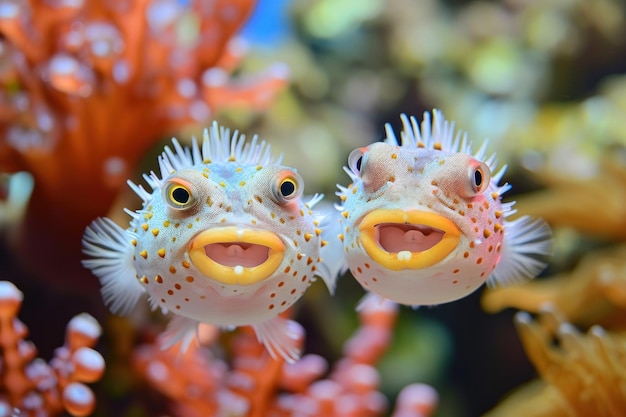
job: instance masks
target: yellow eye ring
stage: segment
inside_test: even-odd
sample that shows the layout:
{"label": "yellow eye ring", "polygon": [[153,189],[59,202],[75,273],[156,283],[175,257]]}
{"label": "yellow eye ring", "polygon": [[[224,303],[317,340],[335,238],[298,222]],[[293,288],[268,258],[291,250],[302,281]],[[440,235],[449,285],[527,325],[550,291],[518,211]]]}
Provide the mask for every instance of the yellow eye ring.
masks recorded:
{"label": "yellow eye ring", "polygon": [[295,180],[291,178],[285,178],[280,184],[278,189],[280,193],[283,198],[290,198],[296,194],[297,192],[297,184]]}
{"label": "yellow eye ring", "polygon": [[278,174],[277,179],[274,184],[273,191],[276,200],[280,203],[291,201],[298,198],[302,192],[300,185],[302,183],[301,179],[297,173],[290,171],[284,171]]}
{"label": "yellow eye ring", "polygon": [[172,208],[179,210],[186,209],[192,207],[196,204],[196,198],[195,187],[189,182],[179,179],[170,179],[166,185],[163,192],[165,202]]}

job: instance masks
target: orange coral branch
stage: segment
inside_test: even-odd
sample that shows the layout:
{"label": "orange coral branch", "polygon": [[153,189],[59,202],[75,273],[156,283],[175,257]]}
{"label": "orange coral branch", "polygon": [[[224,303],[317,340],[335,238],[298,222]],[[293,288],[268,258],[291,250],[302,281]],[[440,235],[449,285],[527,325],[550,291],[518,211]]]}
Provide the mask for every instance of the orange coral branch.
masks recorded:
{"label": "orange coral branch", "polygon": [[[230,81],[233,62],[221,61],[230,40],[250,15],[255,5],[255,0],[221,0],[214,2],[194,1],[187,9],[176,2],[140,0],[111,2],[100,0],[79,3],[75,6],[53,6],[46,2],[32,1],[3,6],[5,13],[0,20],[0,35],[4,36],[3,53],[12,66],[6,73],[13,75],[1,78],[0,106],[8,109],[0,121],[0,169],[13,172],[24,169],[34,176],[36,186],[17,243],[17,253],[25,254],[23,262],[41,276],[66,277],[73,285],[89,283],[96,288],[96,280],[79,279],[87,275],[79,266],[80,238],[85,227],[93,218],[104,215],[144,154],[162,136],[191,123],[204,122],[221,107],[234,105],[264,109],[276,92],[285,85],[285,79],[271,73],[251,81],[241,80],[235,84]],[[213,90],[204,88],[205,73],[220,65],[227,82]],[[39,261],[35,266],[25,260],[38,253]],[[58,230],[63,230],[65,237],[61,243],[58,238]]]}
{"label": "orange coral branch", "polygon": [[75,416],[86,416],[93,412],[95,405],[95,398],[91,390],[84,384],[99,381],[104,371],[104,361],[101,355],[92,348],[98,340],[101,330],[94,318],[85,313],[75,316],[70,322],[67,327],[65,344],[56,350],[54,358],[47,364],[40,359],[35,359],[37,351],[33,344],[24,340],[27,334],[27,329],[17,317],[22,301],[22,293],[9,281],[0,281],[0,344],[3,368],[0,373],[0,409],[12,409],[26,416],[53,416],[61,414],[64,410]]}
{"label": "orange coral branch", "polygon": [[[343,358],[336,363],[328,376],[324,376],[329,367],[326,360],[315,354],[304,355],[299,361],[291,364],[272,359],[251,331],[243,330],[234,335],[232,342],[232,364],[230,368],[221,360],[212,356],[208,350],[195,346],[182,355],[174,349],[164,351],[153,345],[144,345],[137,350],[134,361],[137,371],[146,378],[152,386],[172,400],[175,415],[190,417],[202,416],[206,417],[233,414],[249,417],[271,416],[280,417],[306,416],[311,417],[373,417],[383,415],[387,408],[387,400],[378,390],[380,377],[374,365],[389,345],[397,313],[397,304],[372,298],[362,305],[359,315],[361,326],[345,345]],[[433,389],[420,383],[406,387],[400,394],[392,417],[429,417],[437,404],[437,396]],[[305,334],[301,328],[300,343]],[[200,373],[204,378],[195,378]]]}

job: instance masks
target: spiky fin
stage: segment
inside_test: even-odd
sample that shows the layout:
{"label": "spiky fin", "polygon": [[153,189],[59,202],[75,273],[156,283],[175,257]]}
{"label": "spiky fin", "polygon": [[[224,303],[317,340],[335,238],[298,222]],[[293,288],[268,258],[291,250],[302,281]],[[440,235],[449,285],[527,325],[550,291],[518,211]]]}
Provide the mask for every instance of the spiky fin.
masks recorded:
{"label": "spiky fin", "polygon": [[[172,138],[172,147],[166,145],[164,150],[158,158],[159,174],[152,172],[148,175],[144,174],[143,178],[153,191],[159,188],[165,179],[178,170],[208,163],[220,163],[235,162],[252,165],[265,165],[278,164],[282,162],[283,155],[273,156],[271,150],[271,145],[263,141],[259,141],[257,134],[247,143],[245,135],[235,130],[232,134],[229,128],[220,126],[214,121],[210,128],[204,130],[202,144],[193,137],[191,147],[183,147],[176,138]],[[145,202],[150,198],[151,193],[140,186],[128,180],[129,187]]]}

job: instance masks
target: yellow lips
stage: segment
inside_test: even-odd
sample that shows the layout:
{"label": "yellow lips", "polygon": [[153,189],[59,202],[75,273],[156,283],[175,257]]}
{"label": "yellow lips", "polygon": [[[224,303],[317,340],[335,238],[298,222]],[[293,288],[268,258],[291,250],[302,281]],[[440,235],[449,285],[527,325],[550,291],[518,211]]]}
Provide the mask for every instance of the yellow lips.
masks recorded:
{"label": "yellow lips", "polygon": [[[388,209],[379,209],[371,212],[365,216],[359,227],[361,242],[365,250],[372,259],[381,265],[391,270],[397,271],[407,269],[422,269],[433,265],[442,260],[455,249],[460,239],[461,232],[454,223],[445,217],[432,212],[418,211],[408,211]],[[396,252],[389,252],[380,245],[378,226],[383,224],[388,225],[396,224],[400,227],[404,225],[425,226],[436,229],[443,234],[438,243],[422,251],[412,251],[404,250]]]}
{"label": "yellow lips", "polygon": [[[189,255],[192,262],[199,271],[212,279],[225,284],[247,285],[256,283],[265,279],[272,275],[281,263],[285,252],[285,246],[277,235],[269,231],[234,227],[225,227],[206,230],[197,235],[190,244]],[[252,266],[242,266],[249,261],[243,259],[239,265],[232,259],[228,262],[221,263],[210,256],[208,248],[214,245],[240,245],[246,247],[255,246],[256,252],[262,251],[267,256],[257,264]]]}

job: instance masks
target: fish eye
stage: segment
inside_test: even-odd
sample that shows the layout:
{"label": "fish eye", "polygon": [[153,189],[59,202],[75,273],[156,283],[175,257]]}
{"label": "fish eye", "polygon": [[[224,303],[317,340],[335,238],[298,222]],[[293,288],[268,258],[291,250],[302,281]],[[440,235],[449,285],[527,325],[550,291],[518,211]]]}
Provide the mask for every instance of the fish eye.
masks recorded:
{"label": "fish eye", "polygon": [[169,206],[175,209],[180,210],[189,208],[195,205],[196,201],[196,197],[194,191],[194,186],[190,183],[181,179],[170,179],[166,185],[163,192],[164,195],[164,199]]}
{"label": "fish eye", "polygon": [[349,154],[348,159],[348,165],[351,171],[355,174],[359,175],[363,167],[363,157],[365,152],[365,148],[359,148],[354,150]]}
{"label": "fish eye", "polygon": [[470,171],[470,181],[472,189],[475,193],[482,193],[487,190],[491,179],[490,175],[490,171],[487,165],[481,162],[477,165],[472,167]]}
{"label": "fish eye", "polygon": [[301,195],[301,188],[300,184],[302,183],[301,178],[294,172],[285,170],[279,173],[274,184],[273,193],[277,201],[281,203],[293,200],[297,198]]}
{"label": "fish eye", "polygon": [[288,198],[296,193],[297,189],[297,187],[295,181],[291,178],[287,178],[280,184],[279,188],[280,192],[283,197]]}

